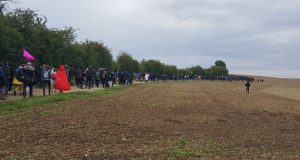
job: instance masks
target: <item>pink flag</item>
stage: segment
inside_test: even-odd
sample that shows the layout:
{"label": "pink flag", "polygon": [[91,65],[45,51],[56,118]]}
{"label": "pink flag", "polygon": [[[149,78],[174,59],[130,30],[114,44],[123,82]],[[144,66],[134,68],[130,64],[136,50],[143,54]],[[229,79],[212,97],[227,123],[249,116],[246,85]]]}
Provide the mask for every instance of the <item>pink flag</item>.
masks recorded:
{"label": "pink flag", "polygon": [[27,60],[28,61],[34,61],[35,59],[36,58],[32,56],[29,52],[24,49],[23,50],[23,58],[24,56]]}

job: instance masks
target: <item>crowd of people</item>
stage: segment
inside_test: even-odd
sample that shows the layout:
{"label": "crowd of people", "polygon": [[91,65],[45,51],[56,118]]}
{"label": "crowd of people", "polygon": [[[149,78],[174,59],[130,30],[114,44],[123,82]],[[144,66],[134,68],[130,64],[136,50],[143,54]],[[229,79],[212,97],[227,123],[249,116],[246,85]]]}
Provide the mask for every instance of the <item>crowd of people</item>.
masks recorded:
{"label": "crowd of people", "polygon": [[9,91],[13,91],[14,96],[32,97],[33,95],[34,86],[42,88],[43,95],[50,95],[53,93],[57,93],[61,94],[65,91],[69,91],[72,85],[76,86],[80,89],[90,89],[94,87],[101,87],[106,88],[114,86],[117,82],[121,85],[132,85],[136,75],[132,72],[113,72],[109,71],[104,68],[97,69],[92,66],[75,68],[74,66],[60,65],[58,69],[52,66],[45,64],[37,68],[32,65],[30,61],[25,64],[21,64],[14,69],[7,63],[0,63],[0,100],[5,100],[5,98],[8,94]]}
{"label": "crowd of people", "polygon": [[[57,70],[53,67],[46,65],[41,66],[40,70],[36,70],[34,66],[29,61],[25,64],[21,64],[15,69],[11,68],[8,64],[0,63],[0,100],[5,100],[5,96],[7,96],[9,91],[13,90],[15,96],[19,95],[25,98],[28,96],[31,97],[33,96],[34,85],[38,83],[42,86],[43,90],[43,95],[46,96],[46,88],[48,85],[48,95],[51,95],[51,90],[58,91],[59,95],[63,93],[63,91],[68,91],[71,89],[65,68],[62,64]],[[27,92],[29,93],[27,96]]]}
{"label": "crowd of people", "polygon": [[[235,75],[225,76],[200,76],[196,75],[192,76],[180,74],[176,75],[149,73],[117,72],[108,71],[104,68],[97,69],[92,66],[74,68],[76,66],[60,65],[58,69],[52,66],[45,64],[37,68],[32,65],[30,61],[25,64],[21,64],[14,69],[7,63],[0,63],[0,100],[4,100],[8,93],[8,91],[13,91],[14,96],[20,95],[26,98],[28,93],[29,97],[33,97],[34,86],[42,87],[43,95],[50,95],[53,93],[57,93],[61,94],[65,91],[69,91],[72,85],[76,86],[80,89],[90,89],[94,87],[100,88],[98,87],[108,88],[113,86],[118,83],[120,85],[132,85],[134,80],[149,82],[173,80],[177,81],[180,80],[200,80],[223,81],[247,81],[246,85],[247,93],[249,93],[250,83],[256,80],[252,77]],[[257,79],[257,82],[263,83],[264,79]]]}

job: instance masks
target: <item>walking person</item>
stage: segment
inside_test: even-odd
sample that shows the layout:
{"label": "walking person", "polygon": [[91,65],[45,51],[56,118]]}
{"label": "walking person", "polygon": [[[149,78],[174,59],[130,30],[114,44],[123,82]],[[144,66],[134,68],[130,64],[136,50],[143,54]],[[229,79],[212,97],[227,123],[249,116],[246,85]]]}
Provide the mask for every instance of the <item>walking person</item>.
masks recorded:
{"label": "walking person", "polygon": [[108,80],[109,78],[107,71],[104,71],[102,75],[102,84],[103,88],[108,88],[109,86]]}
{"label": "walking person", "polygon": [[113,87],[116,83],[116,73],[113,73],[112,71],[111,76],[112,81],[112,85]]}
{"label": "walking person", "polygon": [[8,62],[6,62],[5,72],[6,74],[8,85],[7,83],[6,91],[6,95],[8,95],[8,91],[11,91],[13,83],[13,79],[14,73],[13,69],[11,68]]}
{"label": "walking person", "polygon": [[135,77],[133,72],[132,72],[128,75],[130,75],[129,78],[129,84],[132,85],[134,80],[134,76]]}
{"label": "walking person", "polygon": [[96,78],[95,76],[96,82],[96,87],[99,88],[99,86],[101,78],[101,74],[99,70],[97,70],[96,73]]}
{"label": "walking person", "polygon": [[76,73],[74,74],[76,74],[75,78],[76,80],[76,84],[78,88],[83,89],[82,82],[82,70],[83,70],[81,66],[80,68],[78,68],[76,69]]}
{"label": "walking person", "polygon": [[32,97],[33,95],[33,89],[35,77],[35,69],[32,65],[31,62],[27,62],[27,63],[23,69],[22,67],[22,71],[23,87],[23,96],[25,99],[27,95],[26,94],[26,88],[29,87],[29,96]]}
{"label": "walking person", "polygon": [[246,94],[249,94],[250,90],[250,87],[251,85],[249,80],[248,79],[245,85],[246,89]]}
{"label": "walking person", "polygon": [[75,76],[76,72],[75,67],[73,64],[70,68],[69,73],[69,80],[71,85],[74,85],[75,83]]}
{"label": "walking person", "polygon": [[[82,71],[82,90],[84,88],[86,89],[88,85],[87,80],[87,73],[88,69],[86,68],[85,67]],[[83,86],[84,84],[86,86],[84,87]]]}
{"label": "walking person", "polygon": [[107,76],[108,74],[108,86],[111,87],[113,86],[113,76],[111,72],[108,72]]}
{"label": "walking person", "polygon": [[50,74],[51,72],[50,81],[52,93],[53,91],[55,94],[56,90],[55,86],[56,76],[56,68],[52,67],[50,68],[52,68]]}
{"label": "walking person", "polygon": [[15,73],[16,73],[13,81],[14,89],[14,95],[15,97],[17,95],[17,91],[19,92],[18,94],[21,95],[23,94],[23,88],[22,90],[23,86],[22,77],[23,73],[22,72],[22,68],[26,65],[22,64],[16,68]]}
{"label": "walking person", "polygon": [[56,74],[56,86],[55,86],[58,91],[59,89],[59,94],[63,94],[63,91],[67,91],[71,90],[71,88],[68,78],[66,71],[63,65],[60,65],[60,66]]}
{"label": "walking person", "polygon": [[67,65],[64,66],[66,73],[66,74],[68,78],[68,79],[70,83],[70,67]]}
{"label": "walking person", "polygon": [[6,85],[6,81],[5,83],[6,79],[5,81],[6,77],[5,72],[3,66],[4,65],[0,63],[0,100],[5,100],[6,98],[5,99]]}
{"label": "walking person", "polygon": [[145,79],[144,77],[146,84],[148,82],[150,75],[151,74],[146,73],[145,75]]}
{"label": "walking person", "polygon": [[96,71],[92,68],[94,67],[90,66],[89,67],[87,71],[87,78],[86,83],[87,83],[85,88],[91,89],[94,83],[95,75],[96,77]]}
{"label": "walking person", "polygon": [[42,86],[43,90],[43,94],[45,97],[46,84],[48,87],[48,95],[51,95],[51,72],[50,67],[48,64],[45,69],[44,69],[41,74]]}

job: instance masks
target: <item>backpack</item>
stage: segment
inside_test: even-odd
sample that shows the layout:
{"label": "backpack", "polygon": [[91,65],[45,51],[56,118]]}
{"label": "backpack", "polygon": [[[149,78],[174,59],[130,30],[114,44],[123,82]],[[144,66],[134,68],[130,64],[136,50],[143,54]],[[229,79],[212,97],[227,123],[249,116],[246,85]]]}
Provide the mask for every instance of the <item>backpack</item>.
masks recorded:
{"label": "backpack", "polygon": [[46,70],[42,73],[43,75],[42,74],[43,78],[44,79],[49,80],[51,78],[50,71],[51,70]]}
{"label": "backpack", "polygon": [[21,82],[23,82],[23,74],[22,69],[17,69],[16,72],[16,79]]}
{"label": "backpack", "polygon": [[248,89],[250,87],[250,83],[246,83],[245,85]]}

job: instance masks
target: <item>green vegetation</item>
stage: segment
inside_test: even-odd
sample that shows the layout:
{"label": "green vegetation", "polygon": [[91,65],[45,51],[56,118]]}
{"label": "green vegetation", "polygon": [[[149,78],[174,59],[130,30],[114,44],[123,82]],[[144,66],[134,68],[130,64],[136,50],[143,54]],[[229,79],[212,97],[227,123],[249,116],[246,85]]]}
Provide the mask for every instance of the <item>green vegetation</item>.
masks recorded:
{"label": "green vegetation", "polygon": [[17,160],[16,156],[12,155],[9,159],[10,160]]}
{"label": "green vegetation", "polygon": [[188,141],[188,140],[184,138],[180,138],[178,139],[174,142],[174,146],[171,150],[170,153],[172,157],[181,158],[195,157],[208,156],[212,154],[216,154],[218,151],[218,147],[216,143],[211,139],[207,137],[203,137],[203,139],[192,141]]}
{"label": "green vegetation", "polygon": [[116,86],[118,87],[107,88],[109,89],[104,89],[93,92],[78,92],[68,93],[60,95],[55,95],[42,97],[42,96],[30,98],[28,99],[24,99],[13,101],[5,101],[0,103],[0,113],[5,114],[10,112],[32,107],[47,104],[55,103],[74,99],[81,99],[91,97],[108,95],[113,93],[118,92],[126,88],[127,87],[120,86]]}
{"label": "green vegetation", "polygon": [[215,62],[215,66],[226,68],[226,66],[225,62],[221,61],[223,60],[218,60]]}
{"label": "green vegetation", "polygon": [[138,61],[133,59],[131,55],[130,55],[126,52],[121,52],[121,54],[117,56],[117,66],[116,70],[124,71],[128,71],[139,72],[139,63]]}
{"label": "green vegetation", "polygon": [[175,143],[175,147],[170,151],[172,152],[170,152],[173,157],[191,157],[196,155],[196,153],[192,150],[186,147],[189,142],[187,142],[189,141],[183,138],[178,139]]}
{"label": "green vegetation", "polygon": [[104,67],[112,70],[112,56],[111,51],[104,43],[95,41],[76,42],[76,37],[75,30],[71,27],[67,27],[63,29],[51,28],[46,27],[47,21],[46,17],[40,15],[34,11],[29,9],[17,9],[13,11],[7,11],[4,2],[0,2],[0,54],[1,60],[9,62],[12,65],[16,66],[21,62],[26,60],[22,56],[22,50],[26,49],[36,57],[35,65],[38,66],[45,63],[53,65],[57,67],[61,64],[66,64],[80,66],[92,65],[96,67]]}
{"label": "green vegetation", "polygon": [[188,144],[188,140],[183,138],[179,138],[176,142],[176,146],[183,147],[187,145]]}
{"label": "green vegetation", "polygon": [[187,149],[175,148],[171,151],[171,155],[174,157],[192,157],[196,155],[197,154],[193,151]]}

